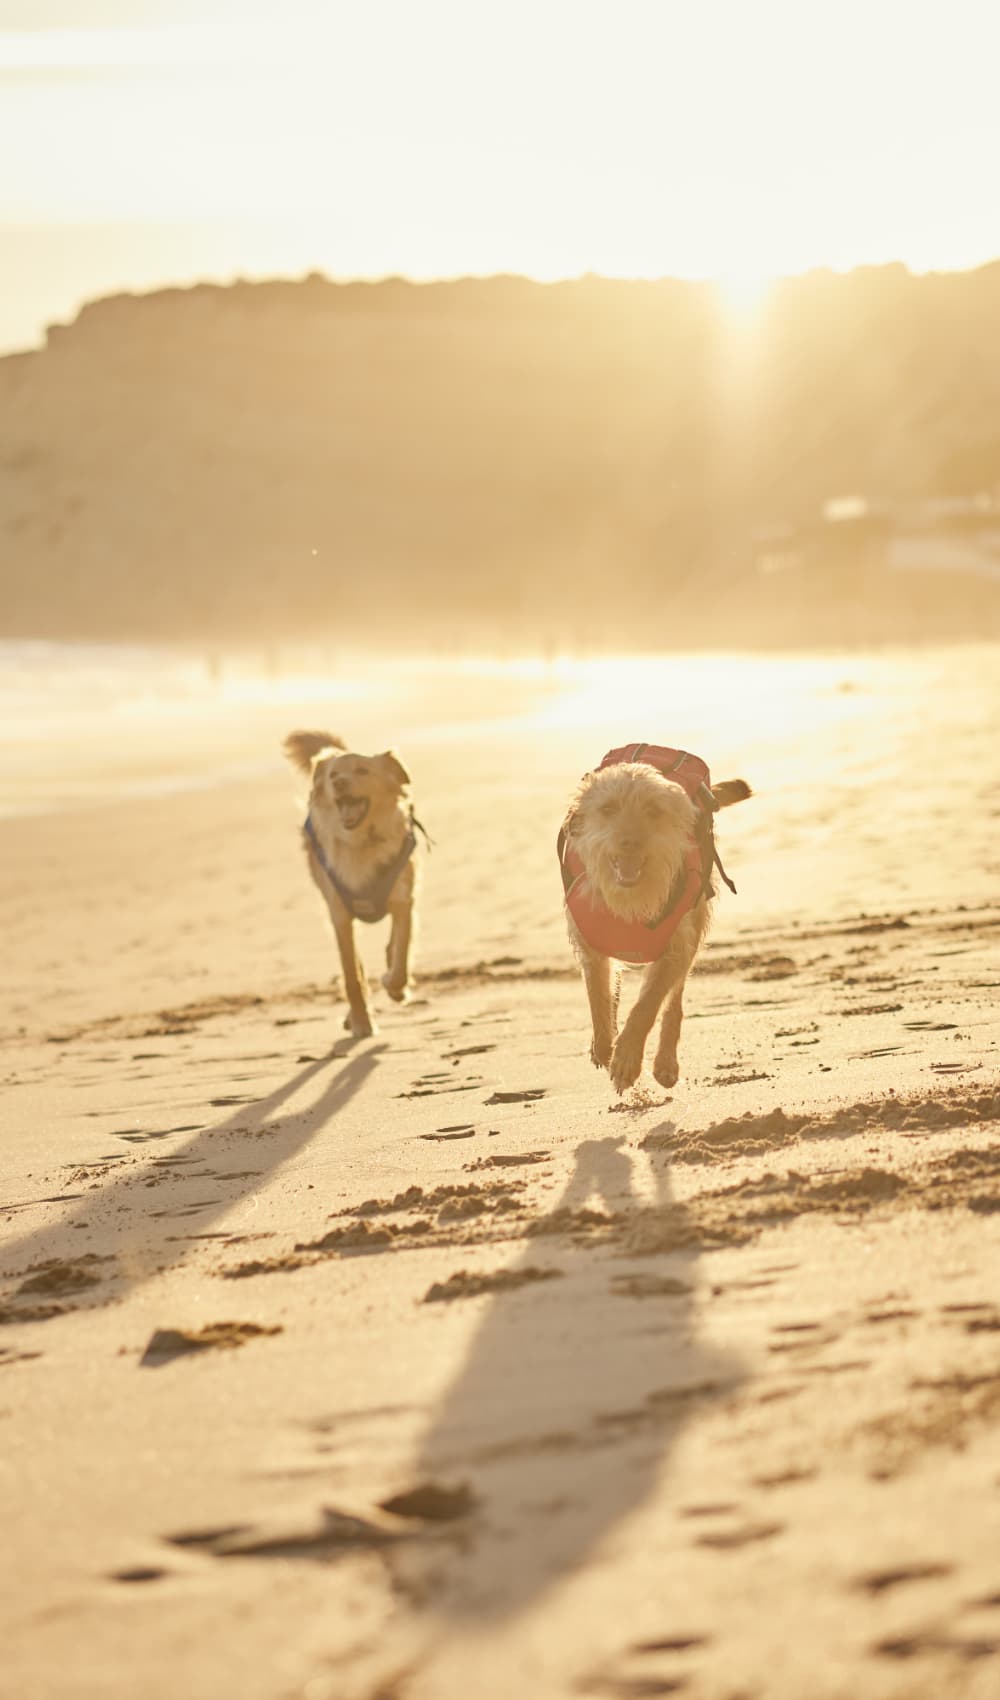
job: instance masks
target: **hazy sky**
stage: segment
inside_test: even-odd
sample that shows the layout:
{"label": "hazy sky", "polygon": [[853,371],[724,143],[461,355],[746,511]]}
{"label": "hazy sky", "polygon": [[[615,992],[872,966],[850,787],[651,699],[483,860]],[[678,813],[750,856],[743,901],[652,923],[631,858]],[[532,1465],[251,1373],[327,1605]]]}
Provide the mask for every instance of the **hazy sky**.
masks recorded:
{"label": "hazy sky", "polygon": [[970,266],[1000,254],[999,0],[496,0],[0,0],[0,348],[24,345],[87,296],[155,282],[324,269],[338,276],[516,270],[549,277],[593,270],[621,274],[722,275],[738,282],[754,275],[899,258],[918,269]]}

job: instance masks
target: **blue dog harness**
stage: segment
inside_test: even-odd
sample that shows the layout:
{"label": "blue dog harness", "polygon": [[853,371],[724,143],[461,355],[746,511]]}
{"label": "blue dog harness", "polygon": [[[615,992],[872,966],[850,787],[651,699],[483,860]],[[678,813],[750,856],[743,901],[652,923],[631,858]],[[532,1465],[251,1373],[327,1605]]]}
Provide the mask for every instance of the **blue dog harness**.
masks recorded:
{"label": "blue dog harness", "polygon": [[390,896],[396,881],[412,855],[417,843],[414,827],[422,833],[428,846],[433,842],[411,809],[409,819],[409,829],[399,852],[376,876],[374,880],[361,892],[353,892],[333,870],[320,842],[309,812],[305,820],[303,831],[322,870],[352,917],[367,923],[376,923],[387,915]]}

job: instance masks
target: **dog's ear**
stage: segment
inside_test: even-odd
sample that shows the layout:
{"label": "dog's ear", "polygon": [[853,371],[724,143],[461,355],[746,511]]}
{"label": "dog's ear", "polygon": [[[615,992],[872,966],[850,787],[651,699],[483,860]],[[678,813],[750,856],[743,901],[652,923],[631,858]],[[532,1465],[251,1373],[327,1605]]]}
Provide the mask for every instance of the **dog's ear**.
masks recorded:
{"label": "dog's ear", "polygon": [[311,766],[311,783],[314,794],[328,776],[330,761],[342,752],[325,746],[313,755]]}
{"label": "dog's ear", "polygon": [[327,732],[307,730],[297,730],[290,733],[285,739],[282,746],[284,753],[294,766],[306,773],[310,773],[316,759],[325,750],[346,750],[346,744],[337,736]]}
{"label": "dog's ear", "polygon": [[751,797],[753,793],[749,785],[742,779],[718,782],[712,785],[711,790],[718,809],[727,807]]}
{"label": "dog's ear", "polygon": [[410,784],[410,776],[397,754],[390,749],[376,757],[380,767],[400,788]]}

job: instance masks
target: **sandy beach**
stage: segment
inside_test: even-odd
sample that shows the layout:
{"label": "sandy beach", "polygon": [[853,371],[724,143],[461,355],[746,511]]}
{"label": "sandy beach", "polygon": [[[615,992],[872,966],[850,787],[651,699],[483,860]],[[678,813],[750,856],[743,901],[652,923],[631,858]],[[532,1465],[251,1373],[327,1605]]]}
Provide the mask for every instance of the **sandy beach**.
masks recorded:
{"label": "sandy beach", "polygon": [[[103,701],[25,682],[0,776],[3,1195],[0,1204],[0,1607],[5,1693],[41,1700],[448,1700],[677,1695],[702,1700],[993,1700],[1000,1683],[1000,1056],[996,1012],[1000,979],[1000,652],[975,647],[871,654],[397,667],[383,660],[302,677],[207,669],[156,678],[141,662]],[[622,1100],[589,1064],[585,997],[565,938],[554,836],[577,776],[627,737],[684,745],[756,792],[720,824],[720,847],[739,896],[723,892],[688,994],[679,1085],[668,1095],[647,1076]],[[401,751],[435,848],[425,858],[413,1005],[378,1004],[379,1033],[358,1043],[344,1036],[334,944],[298,848],[301,786],[278,752],[285,731],[318,723],[360,749]],[[361,940],[374,978],[385,939],[380,927]]]}

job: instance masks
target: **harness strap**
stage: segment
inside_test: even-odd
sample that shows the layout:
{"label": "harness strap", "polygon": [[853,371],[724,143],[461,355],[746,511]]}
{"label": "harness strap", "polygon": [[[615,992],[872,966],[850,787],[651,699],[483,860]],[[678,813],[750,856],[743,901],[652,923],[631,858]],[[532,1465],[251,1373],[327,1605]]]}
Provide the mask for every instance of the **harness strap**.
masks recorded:
{"label": "harness strap", "polygon": [[717,867],[721,877],[733,894],[737,896],[737,887],[726,872],[720,857],[718,851],[713,842],[713,857],[714,865]]}
{"label": "harness strap", "polygon": [[355,892],[335,873],[324,851],[311,818],[311,811],[307,816],[303,828],[322,870],[352,917],[368,923],[374,923],[384,918],[393,886],[412,855],[417,842],[413,827],[417,826],[430,846],[430,837],[411,809],[409,829],[400,850],[394,858],[362,892]]}
{"label": "harness strap", "polygon": [[434,848],[434,841],[423,824],[415,815],[411,808],[410,817],[411,828],[416,827],[423,837],[428,849]]}

